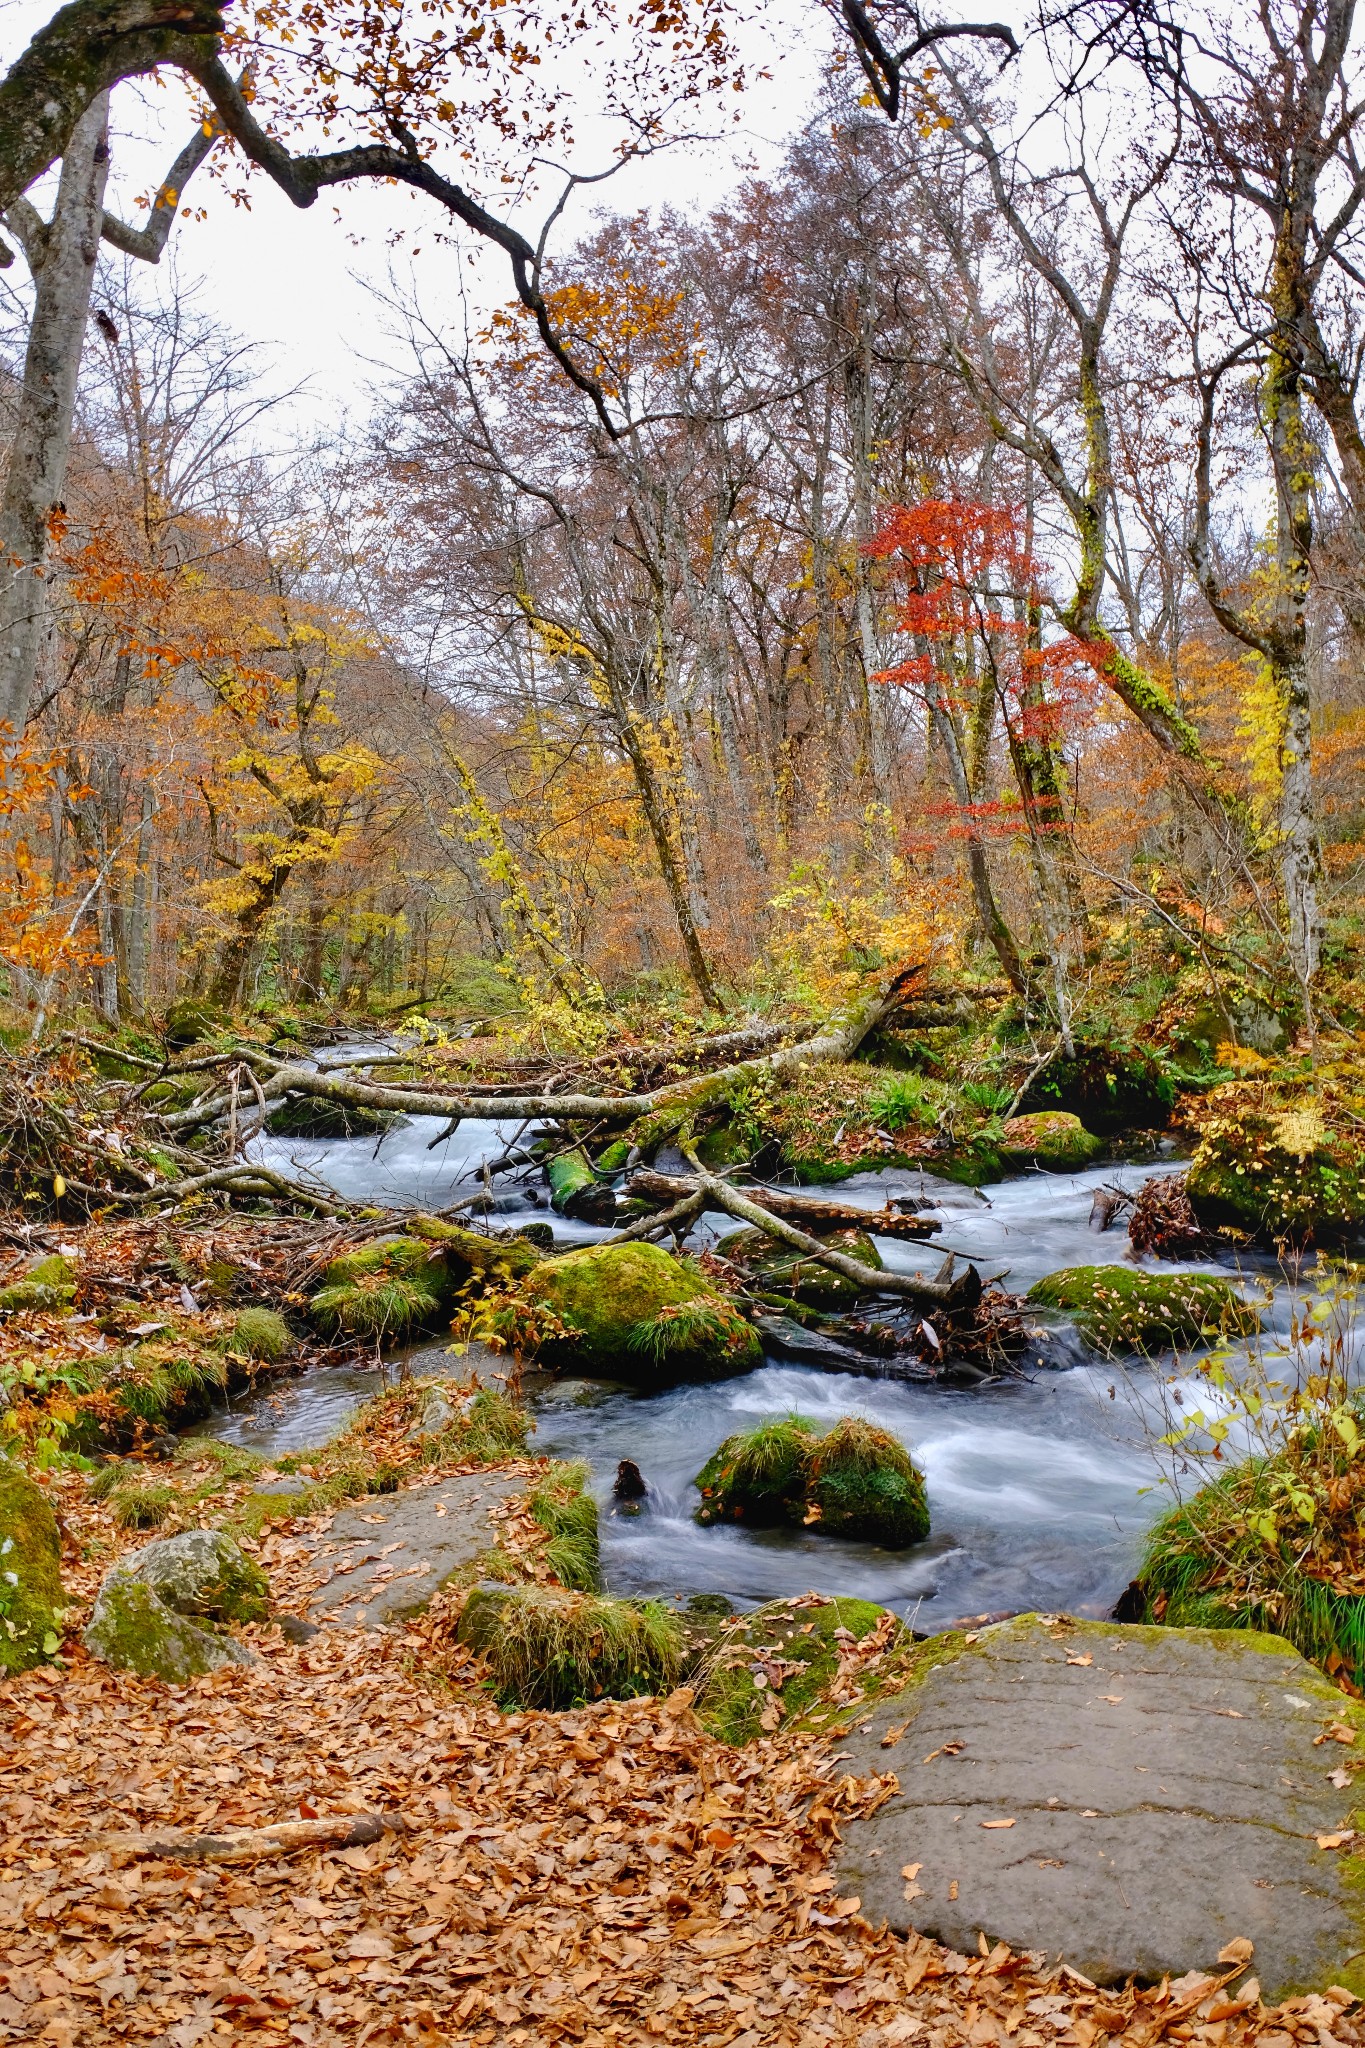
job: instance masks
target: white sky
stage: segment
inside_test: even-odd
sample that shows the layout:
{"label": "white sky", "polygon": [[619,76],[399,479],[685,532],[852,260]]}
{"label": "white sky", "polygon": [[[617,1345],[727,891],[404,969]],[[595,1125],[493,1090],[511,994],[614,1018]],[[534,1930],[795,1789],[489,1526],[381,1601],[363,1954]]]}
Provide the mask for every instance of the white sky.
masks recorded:
{"label": "white sky", "polygon": [[[325,194],[307,211],[297,210],[263,175],[253,178],[250,210],[236,208],[204,167],[188,190],[188,202],[208,209],[206,221],[180,220],[173,234],[174,262],[182,281],[203,280],[196,304],[246,339],[267,345],[268,380],[286,389],[307,380],[287,423],[274,418],[289,440],[364,418],[386,362],[401,363],[403,348],[388,338],[389,318],[368,287],[414,278],[428,320],[458,319],[457,264],[478,309],[513,296],[505,257],[484,250],[473,270],[420,231],[445,219],[426,196],[360,185]],[[716,142],[675,151],[623,169],[605,190],[610,205],[629,212],[664,202],[704,209],[717,203],[753,165],[769,170],[806,115],[833,30],[815,0],[771,0],[765,20],[744,34],[745,54],[773,75],[750,86],[743,103],[744,120]],[[130,219],[136,218],[135,198],[159,182],[188,133],[188,97],[179,84],[132,81],[116,89],[113,105],[113,160],[109,204]],[[0,0],[0,69],[6,69],[54,7],[29,0]],[[583,194],[560,228],[561,248],[590,221],[604,194]],[[608,141],[592,156],[591,122],[580,109],[578,126],[587,139],[574,166],[583,172],[611,161]],[[413,224],[406,246],[393,253],[387,243],[396,216]],[[717,131],[735,102],[714,109]],[[10,277],[23,275],[22,256]],[[42,206],[42,186],[31,195]]]}

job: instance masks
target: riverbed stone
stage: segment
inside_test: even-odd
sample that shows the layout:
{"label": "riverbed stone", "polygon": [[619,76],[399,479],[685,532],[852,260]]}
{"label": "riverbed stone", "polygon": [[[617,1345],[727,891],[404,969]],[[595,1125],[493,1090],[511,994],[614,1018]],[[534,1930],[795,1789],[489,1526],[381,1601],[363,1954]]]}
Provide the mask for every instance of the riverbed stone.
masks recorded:
{"label": "riverbed stone", "polygon": [[269,1586],[264,1574],[231,1537],[220,1531],[198,1529],[155,1541],[115,1563],[103,1581],[82,1640],[93,1655],[116,1667],[179,1684],[229,1664],[251,1664],[252,1654],[225,1630],[228,1622],[261,1620],[269,1610]]}
{"label": "riverbed stone", "polygon": [[1075,1172],[1088,1167],[1104,1150],[1103,1142],[1084,1127],[1076,1115],[1059,1110],[1036,1112],[1012,1118],[1003,1125],[998,1147],[1002,1164],[1013,1168],[1033,1164],[1051,1172]]}
{"label": "riverbed stone", "polygon": [[325,1624],[374,1628],[422,1610],[445,1583],[491,1551],[498,1539],[497,1512],[524,1496],[526,1479],[494,1471],[465,1474],[363,1500],[338,1512],[327,1529],[305,1536],[297,1545],[317,1566],[317,1583],[305,1604],[308,1617]]}
{"label": "riverbed stone", "polygon": [[1365,1714],[1279,1638],[1233,1631],[1138,1628],[1033,1614],[924,1647],[912,1687],[885,1699],[859,1731],[839,1737],[843,1769],[861,1776],[894,1770],[901,1789],[870,1818],[844,1824],[839,1890],[860,1895],[862,1915],[975,1954],[979,1936],[1050,1953],[1099,1984],[1216,1969],[1219,1950],[1239,1936],[1255,1944],[1251,1966],[1268,2002],[1335,1983],[1365,1990],[1365,1836],[1355,1836],[1359,1794],[1332,1777],[1352,1748],[1332,1736],[1365,1737]]}

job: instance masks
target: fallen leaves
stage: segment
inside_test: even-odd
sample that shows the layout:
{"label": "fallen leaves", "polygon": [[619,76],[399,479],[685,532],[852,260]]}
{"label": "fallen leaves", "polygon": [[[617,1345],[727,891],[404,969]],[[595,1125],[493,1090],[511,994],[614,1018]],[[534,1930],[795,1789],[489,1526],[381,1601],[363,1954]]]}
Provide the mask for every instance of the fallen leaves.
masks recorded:
{"label": "fallen leaves", "polygon": [[978,1824],[982,1829],[991,1830],[1009,1829],[1016,1825],[1016,1818],[1005,1818],[982,1821]]}

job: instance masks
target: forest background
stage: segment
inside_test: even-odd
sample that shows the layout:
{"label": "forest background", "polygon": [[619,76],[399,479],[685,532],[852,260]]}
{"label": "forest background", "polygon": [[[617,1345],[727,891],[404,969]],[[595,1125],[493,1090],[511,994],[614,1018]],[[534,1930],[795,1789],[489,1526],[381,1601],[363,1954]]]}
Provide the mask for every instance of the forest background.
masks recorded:
{"label": "forest background", "polygon": [[[1264,1008],[1315,1030],[1328,968],[1327,1021],[1350,1024],[1362,844],[1361,523],[1358,64],[1351,5],[1311,0],[1265,9],[1072,8],[1026,36],[959,34],[888,70],[877,29],[814,24],[810,112],[753,170],[725,136],[733,99],[776,119],[786,94],[755,77],[786,18],[681,13],[660,62],[631,71],[619,22],[596,51],[614,86],[570,139],[565,102],[591,107],[590,56],[571,51],[546,92],[539,150],[521,146],[498,80],[476,111],[528,226],[561,197],[552,151],[616,169],[607,185],[568,185],[529,298],[508,300],[500,255],[383,183],[358,194],[375,345],[385,364],[326,429],[275,360],[221,316],[222,292],[194,280],[225,206],[247,198],[241,154],[206,121],[196,184],[144,216],[172,256],[153,269],[134,229],[104,213],[65,476],[29,553],[28,644],[3,828],[0,944],[19,1036],[83,1005],[109,1023],[155,1019],[186,995],[221,1008],[518,1012],[586,1051],[623,1001],[687,1012],[830,998],[865,973],[918,954],[998,983],[1070,1034],[1118,998],[1131,1020],[1216,999],[1209,1055]],[[262,9],[235,32],[301,128],[329,114],[287,71],[288,18]],[[12,425],[11,512],[36,324],[17,265],[0,398]],[[193,102],[158,79],[115,96],[116,123],[160,138]],[[42,281],[41,213],[17,198],[6,219]],[[706,164],[725,166],[720,203],[708,203]]]}

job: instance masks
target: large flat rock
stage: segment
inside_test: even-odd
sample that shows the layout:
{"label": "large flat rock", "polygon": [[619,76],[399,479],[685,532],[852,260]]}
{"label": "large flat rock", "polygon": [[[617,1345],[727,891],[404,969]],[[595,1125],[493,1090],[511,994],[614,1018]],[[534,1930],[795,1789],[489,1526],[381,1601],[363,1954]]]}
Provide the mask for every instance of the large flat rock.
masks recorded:
{"label": "large flat rock", "polygon": [[460,1475],[407,1488],[392,1495],[369,1496],[336,1514],[329,1529],[308,1540],[318,1570],[318,1582],[305,1607],[314,1622],[371,1628],[420,1610],[456,1572],[480,1558],[498,1540],[494,1513],[525,1494],[526,1479],[493,1471]]}
{"label": "large flat rock", "polygon": [[[1233,1632],[1132,1628],[1029,1615],[982,1631],[976,1641],[934,1666],[909,1691],[880,1703],[871,1725],[844,1738],[845,1768],[863,1775],[895,1769],[901,1790],[871,1818],[846,1825],[840,1888],[860,1893],[864,1915],[974,1953],[980,1936],[1052,1953],[1101,1984],[1215,1968],[1219,1949],[1236,1936],[1255,1943],[1253,1969],[1268,2000],[1337,1983],[1365,1990],[1365,1836],[1337,1848],[1318,1844],[1353,1826],[1348,1764],[1365,1755],[1365,1715],[1279,1638]],[[1360,1732],[1358,1745],[1345,1745],[1327,1731]]]}

